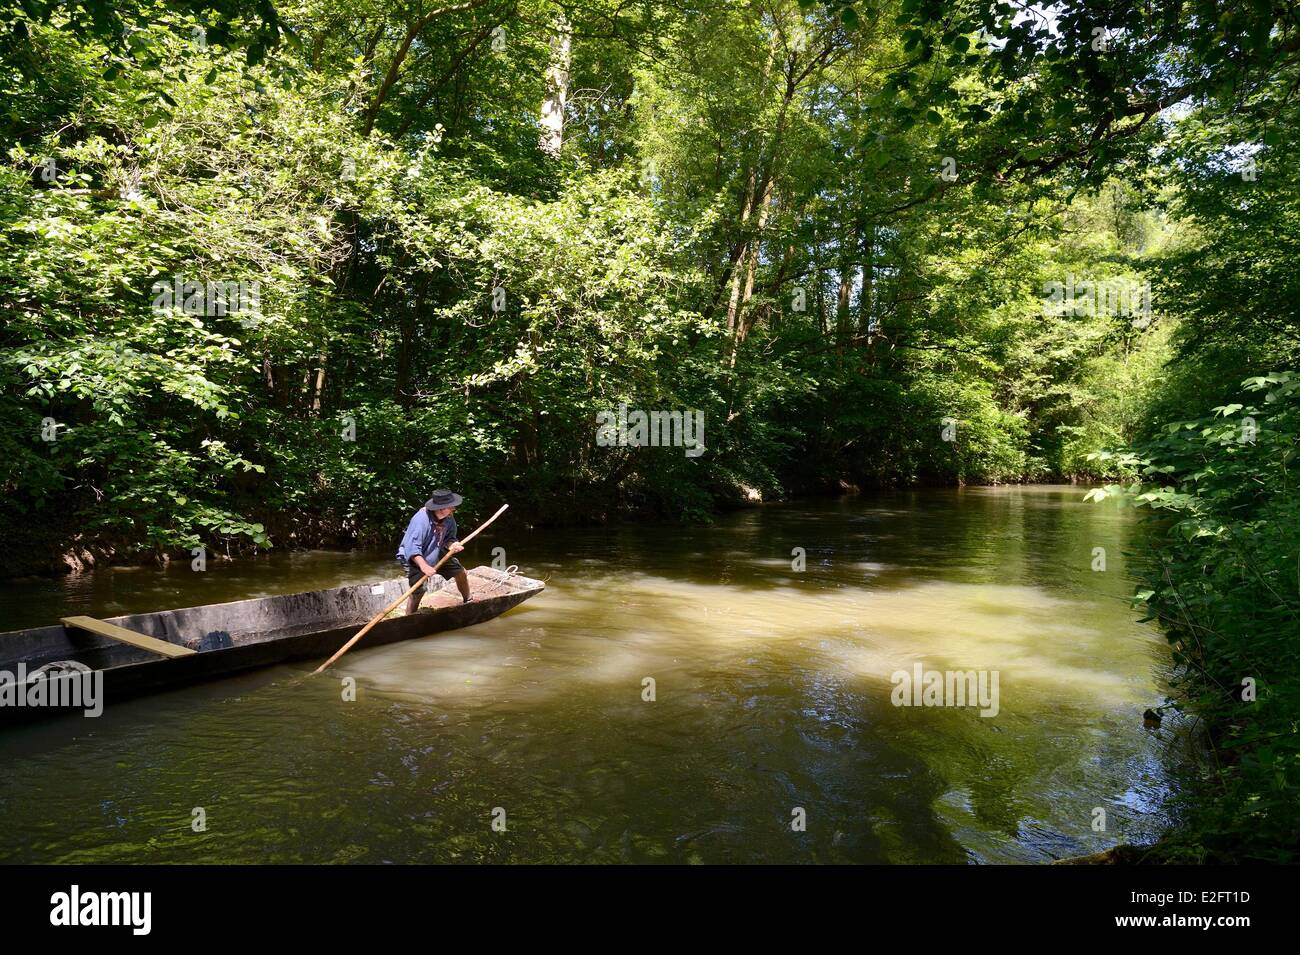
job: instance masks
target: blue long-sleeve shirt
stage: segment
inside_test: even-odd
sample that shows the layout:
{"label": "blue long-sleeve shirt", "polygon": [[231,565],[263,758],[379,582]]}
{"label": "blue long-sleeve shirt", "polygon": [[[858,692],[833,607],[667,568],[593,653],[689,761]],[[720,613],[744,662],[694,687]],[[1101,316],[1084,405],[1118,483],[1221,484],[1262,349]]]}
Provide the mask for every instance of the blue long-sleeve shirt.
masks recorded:
{"label": "blue long-sleeve shirt", "polygon": [[450,543],[458,540],[456,523],[453,515],[449,515],[440,522],[434,520],[427,508],[421,507],[412,517],[397,552],[397,559],[405,563],[411,561],[416,554],[422,554],[429,565],[434,565]]}

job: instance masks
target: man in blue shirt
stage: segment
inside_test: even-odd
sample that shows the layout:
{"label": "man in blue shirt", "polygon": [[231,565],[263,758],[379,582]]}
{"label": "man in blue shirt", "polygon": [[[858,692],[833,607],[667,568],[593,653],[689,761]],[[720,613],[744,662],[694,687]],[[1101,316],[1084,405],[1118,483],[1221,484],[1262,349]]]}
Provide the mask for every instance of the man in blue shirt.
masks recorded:
{"label": "man in blue shirt", "polygon": [[[435,490],[425,505],[413,515],[397,552],[397,557],[407,571],[408,585],[412,586],[423,576],[434,573],[433,568],[443,553],[456,554],[463,550],[463,546],[458,540],[456,523],[452,515],[463,500],[461,496],[445,489]],[[456,558],[452,556],[436,573],[444,579],[455,579],[464,602],[471,600],[468,574]],[[422,594],[418,591],[409,597],[407,613],[414,614],[418,609]]]}

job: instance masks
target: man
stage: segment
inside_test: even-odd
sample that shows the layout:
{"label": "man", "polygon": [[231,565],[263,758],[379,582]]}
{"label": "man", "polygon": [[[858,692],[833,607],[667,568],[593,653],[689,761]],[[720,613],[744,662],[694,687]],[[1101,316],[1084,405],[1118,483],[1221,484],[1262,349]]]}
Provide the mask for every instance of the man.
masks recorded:
{"label": "man", "polygon": [[[434,566],[443,553],[457,554],[464,548],[457,538],[457,526],[453,516],[455,509],[464,501],[461,496],[445,489],[434,490],[430,499],[413,515],[397,552],[397,558],[407,571],[408,586],[412,586],[424,575],[432,574]],[[455,579],[464,602],[471,600],[468,574],[454,555],[436,573],[444,579]],[[414,614],[418,609],[422,592],[417,591],[409,597],[407,613]]]}

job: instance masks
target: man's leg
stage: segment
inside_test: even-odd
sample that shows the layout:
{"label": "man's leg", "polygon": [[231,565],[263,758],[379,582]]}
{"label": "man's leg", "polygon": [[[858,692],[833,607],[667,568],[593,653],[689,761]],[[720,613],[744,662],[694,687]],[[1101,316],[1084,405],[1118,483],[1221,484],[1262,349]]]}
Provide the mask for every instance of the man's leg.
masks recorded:
{"label": "man's leg", "polygon": [[453,557],[439,570],[439,575],[446,579],[455,579],[463,601],[468,602],[471,598],[470,586],[467,572],[457,559]]}
{"label": "man's leg", "polygon": [[[425,590],[423,585],[408,597],[406,615],[413,615],[418,611],[419,605]],[[421,575],[418,569],[412,563],[408,571],[408,588],[414,585],[416,581]]]}

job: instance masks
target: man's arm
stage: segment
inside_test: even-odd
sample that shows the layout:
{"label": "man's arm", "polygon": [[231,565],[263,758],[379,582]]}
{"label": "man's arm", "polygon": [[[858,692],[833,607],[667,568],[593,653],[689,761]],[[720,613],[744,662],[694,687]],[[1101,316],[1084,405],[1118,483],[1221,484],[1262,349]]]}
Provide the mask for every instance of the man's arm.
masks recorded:
{"label": "man's arm", "polygon": [[458,526],[453,517],[448,517],[447,521],[449,525],[447,533],[443,543],[443,548],[448,554],[453,555],[460,553],[465,549],[458,539]]}
{"label": "man's arm", "polygon": [[423,536],[426,529],[427,520],[424,516],[424,510],[422,509],[414,514],[409,524],[401,546],[401,551],[408,561],[412,562],[426,576],[433,574],[433,569],[424,557],[422,551]]}

